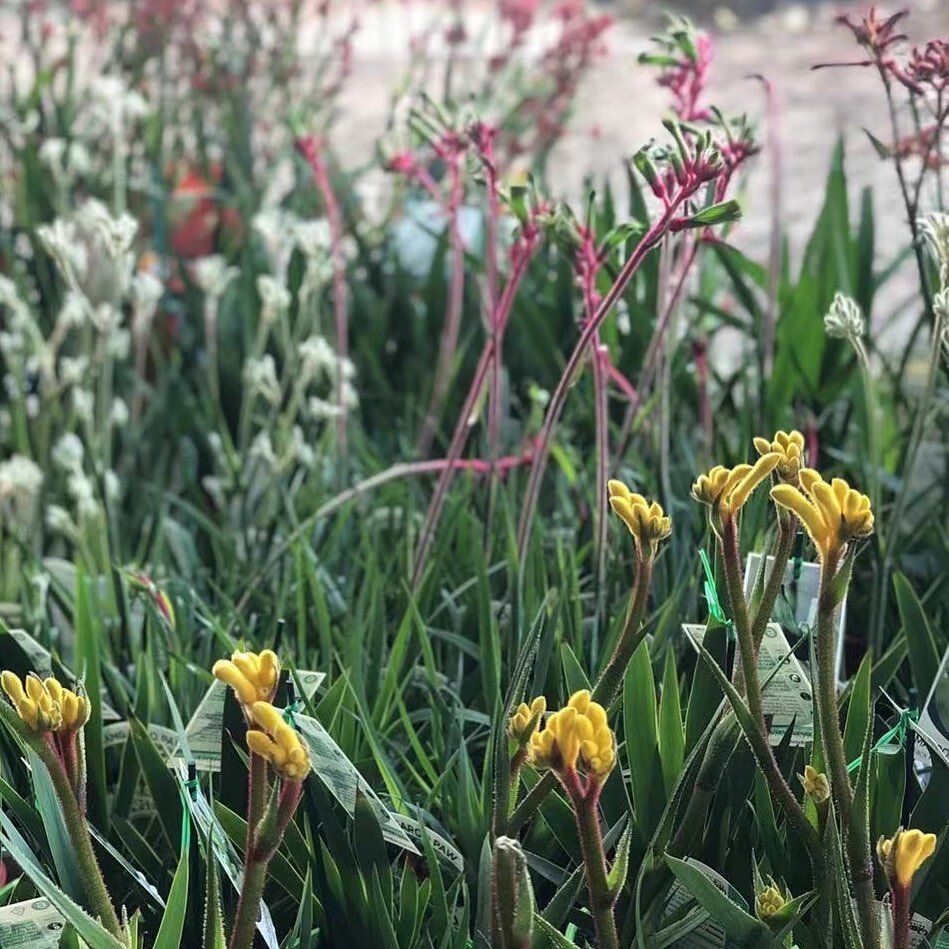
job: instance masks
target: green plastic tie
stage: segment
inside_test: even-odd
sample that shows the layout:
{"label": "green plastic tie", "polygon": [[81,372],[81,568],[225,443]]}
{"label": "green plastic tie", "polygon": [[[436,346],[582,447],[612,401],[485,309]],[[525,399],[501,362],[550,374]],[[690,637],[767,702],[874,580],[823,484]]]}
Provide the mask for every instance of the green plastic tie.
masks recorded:
{"label": "green plastic tie", "polygon": [[[897,747],[902,748],[905,743],[907,733],[911,725],[916,723],[919,718],[919,711],[915,709],[903,709],[900,713],[896,724],[881,736],[870,749],[871,754],[880,750],[886,746],[895,738],[897,739]],[[861,766],[862,756],[859,756],[846,767],[849,774]]]}
{"label": "green plastic tie", "polygon": [[282,712],[282,716],[285,722],[290,725],[295,729],[297,729],[296,713],[301,712],[304,706],[302,700],[299,699],[292,702],[285,707]]}
{"label": "green plastic tie", "polygon": [[705,550],[699,549],[699,555],[705,574],[703,585],[704,596],[707,602],[709,614],[720,624],[725,627],[727,636],[731,639],[735,638],[734,624],[731,619],[726,617],[719,598],[711,566]]}

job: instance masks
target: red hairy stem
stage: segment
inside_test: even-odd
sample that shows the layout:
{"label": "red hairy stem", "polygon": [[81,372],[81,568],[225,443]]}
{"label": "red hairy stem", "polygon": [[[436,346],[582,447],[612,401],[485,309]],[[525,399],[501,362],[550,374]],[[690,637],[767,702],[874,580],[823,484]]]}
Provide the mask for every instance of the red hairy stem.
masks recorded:
{"label": "red hairy stem", "polygon": [[667,231],[686,195],[680,192],[665,208],[662,214],[643,236],[593,315],[581,332],[550,401],[540,435],[525,495],[517,536],[519,561],[522,566],[542,481],[549,455],[552,436],[567,398],[568,391],[587,351],[604,320],[623,293],[649,251],[657,244]]}
{"label": "red hairy stem", "polygon": [[525,236],[524,247],[515,262],[514,269],[498,302],[494,319],[498,329],[498,333],[492,333],[485,342],[471,384],[456,425],[445,461],[428,508],[417,546],[412,579],[413,590],[417,588],[423,573],[428,551],[436,529],[453,474],[466,443],[471,426],[470,420],[495,357],[495,346],[499,345],[508,321],[517,290],[537,247],[538,235],[534,232]]}

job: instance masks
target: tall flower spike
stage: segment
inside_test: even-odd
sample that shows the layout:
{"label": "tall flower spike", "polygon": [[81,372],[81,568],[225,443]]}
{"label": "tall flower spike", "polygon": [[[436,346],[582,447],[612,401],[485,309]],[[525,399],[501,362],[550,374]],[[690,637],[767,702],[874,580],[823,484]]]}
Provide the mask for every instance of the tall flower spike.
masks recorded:
{"label": "tall flower spike", "polygon": [[782,482],[796,483],[799,472],[804,465],[804,437],[797,429],[789,432],[779,430],[770,442],[766,438],[758,437],[754,438],[753,445],[761,457],[773,452],[781,456],[775,468],[774,472]]}
{"label": "tall flower spike", "polygon": [[247,732],[246,738],[249,749],[269,761],[282,778],[289,781],[302,781],[310,769],[309,755],[298,734],[282,717],[280,712],[268,702],[259,701],[250,706],[250,727]]}
{"label": "tall flower spike", "polygon": [[910,886],[914,876],[924,862],[934,853],[937,839],[934,833],[925,833],[916,829],[904,830],[900,827],[892,838],[880,838],[877,845],[877,854],[889,882],[905,888]]}
{"label": "tall flower spike", "polygon": [[87,696],[64,688],[58,680],[52,677],[42,680],[31,672],[23,682],[12,672],[8,670],[0,673],[0,684],[22,720],[35,732],[76,732],[83,728],[91,714],[91,705]]}
{"label": "tall flower spike", "polygon": [[634,538],[639,549],[648,548],[653,555],[659,542],[669,537],[671,533],[671,521],[657,502],[649,502],[641,495],[633,492],[620,480],[609,480],[608,485],[609,501],[613,510],[625,524]]}
{"label": "tall flower spike", "polygon": [[873,532],[874,520],[869,497],[850,487],[844,479],[836,478],[828,485],[815,470],[804,468],[798,473],[802,490],[788,484],[775,485],[770,492],[774,502],[796,514],[805,526],[822,559],[834,552],[839,552],[848,541],[869,536]]}
{"label": "tall flower spike", "polygon": [[230,660],[218,660],[212,668],[212,674],[217,678],[233,688],[240,703],[245,706],[249,706],[258,701],[269,702],[273,700],[279,682],[280,668],[279,659],[273,651],[266,649],[259,653],[235,651]]}
{"label": "tall flower spike", "polygon": [[693,484],[691,494],[694,499],[711,507],[713,512],[723,516],[732,516],[737,514],[759,484],[768,477],[781,461],[783,456],[777,452],[768,452],[760,457],[754,465],[742,464],[730,469],[715,465],[707,474],[700,475]]}

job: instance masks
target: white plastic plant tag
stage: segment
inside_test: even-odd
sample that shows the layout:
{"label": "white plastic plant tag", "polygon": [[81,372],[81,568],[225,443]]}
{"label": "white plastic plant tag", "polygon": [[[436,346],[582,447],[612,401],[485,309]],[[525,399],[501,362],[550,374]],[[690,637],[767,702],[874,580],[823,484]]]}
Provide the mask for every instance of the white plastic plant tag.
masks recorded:
{"label": "white plastic plant tag", "polygon": [[949,767],[949,648],[943,657],[929,694],[923,707],[918,723],[915,727],[920,736],[924,739],[930,750],[936,752]]}
{"label": "white plastic plant tag", "polygon": [[20,947],[31,949],[58,949],[66,920],[47,899],[41,897],[9,905],[0,908],[0,945],[5,949]]}
{"label": "white plastic plant tag", "polygon": [[[787,564],[782,588],[784,596],[791,606],[795,622],[800,628],[812,628],[816,618],[821,568],[818,563],[809,561],[792,561]],[[754,552],[747,556],[744,578],[744,590],[746,597],[751,598],[764,560],[762,553]],[[838,613],[837,642],[835,660],[836,675],[838,683],[843,681],[844,652],[843,647],[847,603],[845,598]],[[774,558],[768,555],[767,561],[769,571]]]}
{"label": "white plastic plant tag", "polygon": [[[219,680],[214,680],[189,722],[185,730],[187,745],[193,757],[197,770],[217,772],[221,767],[221,737],[227,686]],[[297,671],[296,676],[307,699],[311,699],[325,678],[325,673],[309,671]]]}
{"label": "white plastic plant tag", "polygon": [[311,760],[311,770],[343,807],[350,816],[354,815],[359,794],[367,798],[379,822],[383,838],[388,842],[414,853],[420,853],[400,825],[393,813],[389,811],[335,741],[317,720],[300,714],[296,719],[297,728],[307,744]]}
{"label": "white plastic plant tag", "polygon": [[[775,747],[780,744],[789,728],[793,725],[793,734],[790,740],[791,746],[802,746],[812,742],[814,730],[813,701],[810,682],[800,662],[791,650],[785,634],[778,624],[772,622],[766,627],[760,647],[758,663],[765,717],[769,730],[770,743]],[[683,628],[691,640],[698,644],[703,643],[706,627],[700,624],[683,624]]]}
{"label": "white plastic plant tag", "polygon": [[[673,944],[678,949],[723,949],[726,945],[726,934],[723,927],[697,906],[690,917],[694,920],[694,927],[680,935]],[[708,866],[693,858],[686,858],[686,862],[702,872],[727,897],[740,904],[744,902],[725,878]],[[694,901],[694,896],[677,880],[671,888],[665,909],[666,917],[670,916]]]}

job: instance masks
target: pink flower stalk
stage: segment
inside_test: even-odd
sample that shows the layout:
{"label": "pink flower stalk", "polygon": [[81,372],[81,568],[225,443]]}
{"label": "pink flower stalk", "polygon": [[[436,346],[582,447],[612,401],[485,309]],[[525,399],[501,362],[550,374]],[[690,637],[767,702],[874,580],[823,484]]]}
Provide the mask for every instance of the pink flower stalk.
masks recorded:
{"label": "pink flower stalk", "polygon": [[711,37],[704,33],[700,33],[695,36],[694,55],[683,55],[679,62],[665,69],[660,75],[658,81],[659,85],[669,89],[673,97],[673,111],[682,122],[706,121],[711,117],[708,109],[700,103],[706,90],[709,69],[712,61],[713,49]]}

